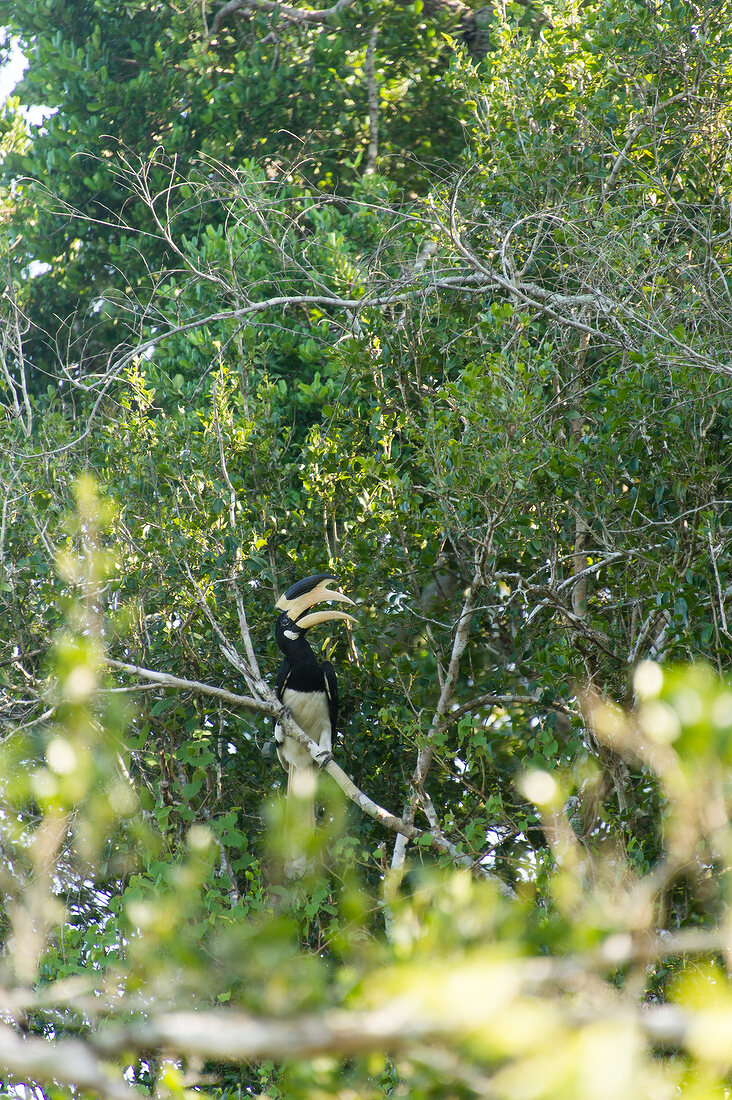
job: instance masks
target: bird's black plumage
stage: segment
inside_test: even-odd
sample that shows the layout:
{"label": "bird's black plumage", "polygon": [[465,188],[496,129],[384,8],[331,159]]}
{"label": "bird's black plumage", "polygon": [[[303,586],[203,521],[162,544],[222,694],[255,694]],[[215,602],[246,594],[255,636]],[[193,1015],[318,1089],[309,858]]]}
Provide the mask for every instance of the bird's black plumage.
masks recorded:
{"label": "bird's black plumage", "polygon": [[[275,687],[276,695],[287,708],[297,725],[329,756],[335,739],[338,710],[338,693],[335,672],[330,662],[319,662],[305,636],[307,631],[297,626],[285,612],[277,621],[275,634],[278,645],[283,653],[283,660],[278,671]],[[274,731],[278,757],[282,765],[288,772],[288,792],[308,799],[310,820],[314,821],[313,797],[314,785],[314,761],[307,748],[287,735],[277,722]]]}
{"label": "bird's black plumage", "polygon": [[[332,663],[318,661],[305,635],[307,631],[299,629],[289,618],[286,613],[278,618],[275,630],[276,641],[284,656],[278,670],[275,686],[276,696],[292,711],[292,707],[286,697],[300,696],[324,692],[330,721],[331,748],[336,735],[338,711],[338,692],[336,675]],[[301,726],[308,735],[311,731]]]}

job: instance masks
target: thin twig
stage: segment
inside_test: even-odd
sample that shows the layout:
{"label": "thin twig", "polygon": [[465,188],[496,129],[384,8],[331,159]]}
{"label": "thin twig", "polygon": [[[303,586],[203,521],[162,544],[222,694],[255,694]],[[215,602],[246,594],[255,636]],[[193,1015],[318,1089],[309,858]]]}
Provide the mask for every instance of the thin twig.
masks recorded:
{"label": "thin twig", "polygon": [[378,26],[374,26],[370,33],[366,56],[365,68],[367,80],[369,131],[369,140],[366,167],[363,175],[367,176],[375,174],[377,166],[379,133],[379,91],[376,79],[375,60],[378,35]]}

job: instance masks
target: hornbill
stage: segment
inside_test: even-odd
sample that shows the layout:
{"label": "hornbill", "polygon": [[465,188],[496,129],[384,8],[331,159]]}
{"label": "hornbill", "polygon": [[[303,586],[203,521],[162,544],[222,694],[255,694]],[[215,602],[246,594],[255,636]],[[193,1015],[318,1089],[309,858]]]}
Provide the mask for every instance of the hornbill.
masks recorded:
{"label": "hornbill", "polygon": [[[333,666],[327,661],[319,663],[306,638],[307,631],[313,626],[332,620],[356,621],[352,616],[340,611],[328,610],[307,613],[316,604],[328,601],[355,603],[342,593],[328,588],[328,582],[339,582],[332,574],[317,574],[298,581],[288,589],[275,605],[281,612],[275,627],[276,642],[284,656],[277,675],[275,692],[300,728],[327,753],[331,752],[336,730],[338,703],[337,683]],[[274,733],[280,763],[288,772],[288,797],[293,794],[308,802],[309,822],[314,823],[314,761],[305,747],[286,735],[277,722]]]}

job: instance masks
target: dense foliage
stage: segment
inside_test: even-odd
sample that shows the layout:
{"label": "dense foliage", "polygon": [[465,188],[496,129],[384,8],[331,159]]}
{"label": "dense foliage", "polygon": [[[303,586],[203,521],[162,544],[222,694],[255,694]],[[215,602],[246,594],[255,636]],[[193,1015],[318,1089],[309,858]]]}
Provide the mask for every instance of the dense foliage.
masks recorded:
{"label": "dense foliage", "polygon": [[[457,0],[338,4],[319,10],[267,1],[181,6],[138,0],[0,0],[0,17],[28,54],[29,72],[2,114],[3,432],[0,555],[4,905],[3,1011],[16,1027],[0,1045],[10,1075],[58,1093],[186,1095],[511,1097],[722,1096],[728,1083],[729,701],[732,313],[730,134],[732,42],[728,4],[600,0],[467,6]],[[294,579],[331,569],[358,604],[358,626],[316,633],[338,669],[342,702],[337,762],[364,796],[359,802],[338,768],[323,776],[310,872],[289,880],[281,772],[270,754],[274,600]],[[25,106],[47,107],[37,126],[25,122]]]}

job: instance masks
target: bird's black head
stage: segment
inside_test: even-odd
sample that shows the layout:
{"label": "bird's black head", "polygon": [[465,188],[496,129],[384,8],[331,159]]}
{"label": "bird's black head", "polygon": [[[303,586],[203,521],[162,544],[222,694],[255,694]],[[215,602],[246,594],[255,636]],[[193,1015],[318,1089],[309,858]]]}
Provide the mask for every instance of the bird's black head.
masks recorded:
{"label": "bird's black head", "polygon": [[292,620],[287,612],[285,612],[278,616],[275,625],[275,637],[278,647],[285,652],[294,643],[305,637],[307,629],[300,626]]}

